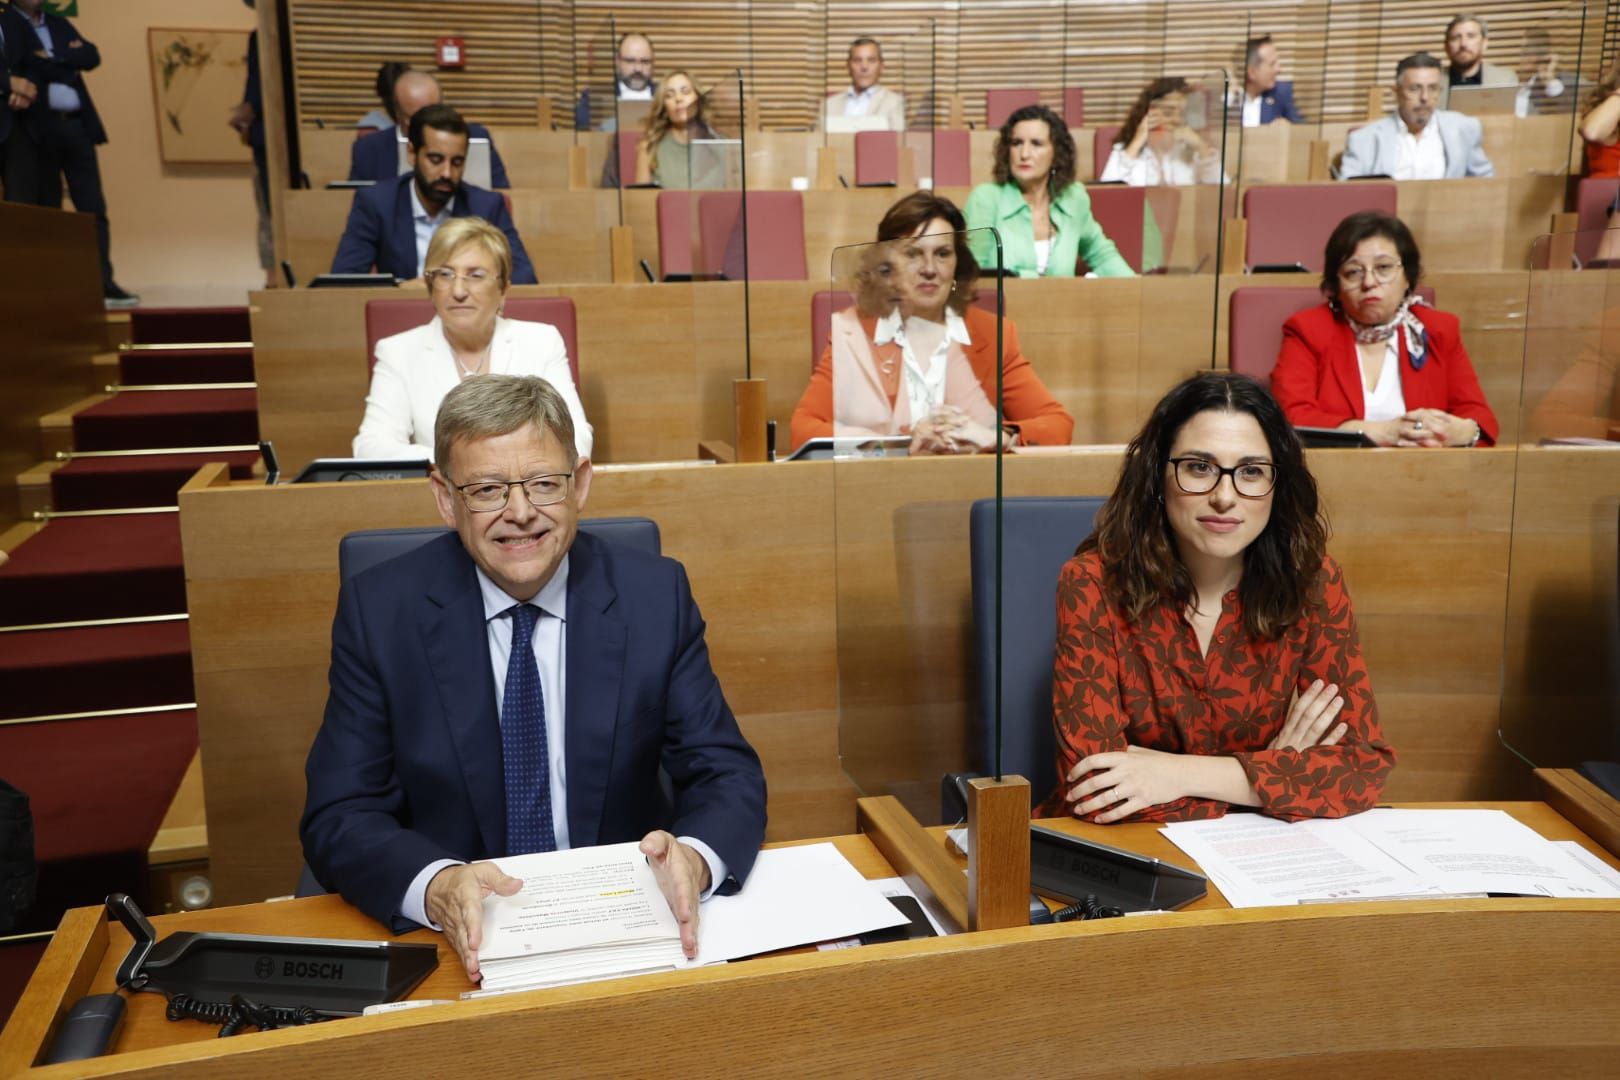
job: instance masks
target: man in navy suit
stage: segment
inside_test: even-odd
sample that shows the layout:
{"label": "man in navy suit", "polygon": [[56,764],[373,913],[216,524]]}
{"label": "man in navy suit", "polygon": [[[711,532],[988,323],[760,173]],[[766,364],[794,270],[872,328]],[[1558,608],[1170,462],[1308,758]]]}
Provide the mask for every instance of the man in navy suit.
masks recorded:
{"label": "man in navy suit", "polygon": [[1279,50],[1269,34],[1249,39],[1244,49],[1245,84],[1242,102],[1242,126],[1247,127],[1263,126],[1281,120],[1296,124],[1305,122],[1294,101],[1292,82],[1280,81],[1281,62]]}
{"label": "man in navy suit", "polygon": [[7,201],[54,208],[62,207],[64,177],[76,211],[95,217],[104,297],[108,307],[133,307],[140,300],[117,285],[110,260],[110,230],[96,147],[109,141],[83,76],[101,65],[99,51],[68,19],[43,11],[43,0],[16,0],[0,13],[0,32],[5,36],[12,77],[24,77],[38,88],[38,97],[15,121],[5,151],[5,181]]}
{"label": "man in navy suit", "polygon": [[[767,805],[761,763],[737,726],[708,660],[703,623],[681,566],[672,560],[605,543],[575,530],[592,482],[590,463],[577,457],[569,409],[553,387],[538,377],[489,375],[464,380],[447,395],[437,415],[432,489],[442,518],[457,531],[345,581],[335,614],[327,710],[306,764],[308,791],[300,832],[308,866],[321,883],[397,931],[422,923],[441,930],[477,981],[482,902],[489,894],[512,895],[522,885],[485,859],[537,851],[639,841],[678,922],[687,956],[696,955],[699,902],[716,891],[733,891],[745,881],[763,839]],[[672,798],[659,780],[660,767],[669,777]]]}
{"label": "man in navy suit", "polygon": [[350,214],[331,267],[332,273],[367,273],[375,269],[403,281],[422,278],[428,244],[438,226],[451,217],[479,216],[505,233],[513,256],[512,284],[536,284],[538,279],[501,195],[462,183],[468,144],[468,124],[449,106],[433,105],[418,111],[409,124],[409,154],[413,171],[388,182],[356,190]]}
{"label": "man in navy suit", "polygon": [[[351,148],[350,181],[372,181],[380,184],[391,180],[398,175],[398,149],[399,127],[391,126],[356,139]],[[422,108],[442,104],[442,88],[431,74],[412,70],[402,74],[394,85],[395,113],[408,130],[411,118]],[[510,184],[505,168],[488,130],[480,124],[468,124],[469,136],[489,140],[491,163],[491,186],[497,189],[509,188]]]}

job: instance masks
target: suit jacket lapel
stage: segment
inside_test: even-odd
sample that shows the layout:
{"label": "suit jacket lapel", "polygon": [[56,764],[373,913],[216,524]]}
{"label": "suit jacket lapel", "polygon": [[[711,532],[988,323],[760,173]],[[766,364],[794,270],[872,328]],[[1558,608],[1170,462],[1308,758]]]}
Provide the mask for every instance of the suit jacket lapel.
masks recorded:
{"label": "suit jacket lapel", "polygon": [[1468,156],[1466,148],[1461,144],[1458,129],[1450,123],[1444,110],[1437,110],[1434,120],[1438,127],[1446,159],[1446,169],[1444,175],[1446,179],[1461,178],[1466,174]]}
{"label": "suit jacket lapel", "polygon": [[504,776],[501,755],[502,746],[482,598],[470,558],[466,556],[457,537],[452,536],[442,543],[456,545],[453,554],[447,555],[443,571],[428,586],[420,630],[448,732],[460,766],[487,855],[497,857],[506,854]]}
{"label": "suit jacket lapel", "polygon": [[378,270],[391,273],[402,280],[416,277],[416,243],[413,210],[411,200],[410,186],[414,181],[411,174],[406,174],[397,184],[394,213],[392,217],[390,245],[393,265],[380,265]]}
{"label": "suit jacket lapel", "polygon": [[1336,320],[1334,326],[1336,336],[1330,351],[1332,373],[1339,383],[1345,401],[1350,407],[1353,416],[1365,417],[1365,402],[1360,365],[1360,359],[1353,331],[1346,323]]}
{"label": "suit jacket lapel", "polygon": [[571,547],[566,607],[567,614],[565,763],[568,789],[567,800],[570,846],[581,847],[598,843],[611,769],[627,645],[627,629],[613,611],[616,595],[603,563],[601,545],[580,533]]}

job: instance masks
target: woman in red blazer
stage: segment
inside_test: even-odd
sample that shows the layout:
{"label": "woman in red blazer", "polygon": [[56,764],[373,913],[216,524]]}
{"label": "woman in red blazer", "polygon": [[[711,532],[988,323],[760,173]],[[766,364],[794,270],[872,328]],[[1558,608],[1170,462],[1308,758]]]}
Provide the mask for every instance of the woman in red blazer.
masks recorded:
{"label": "woman in red blazer", "polygon": [[1326,304],[1296,314],[1286,322],[1280,355],[1272,376],[1272,391],[1293,425],[1360,430],[1380,446],[1454,447],[1495,444],[1499,429],[1462,342],[1458,318],[1425,306],[1414,290],[1421,276],[1420,254],[1408,228],[1396,217],[1364,211],[1345,218],[1327,241],[1322,282]]}
{"label": "woman in red blazer", "polygon": [[[971,305],[978,268],[966,242],[962,214],[949,200],[921,191],[899,201],[889,210],[861,268],[857,272],[858,305],[833,316],[829,342],[791,419],[794,449],[815,437],[902,434],[912,436],[911,453],[972,453],[996,447],[996,316]],[[1070,443],[1074,422],[1020,353],[1013,323],[1001,321],[1003,405],[1001,440],[1006,444],[1063,445]]]}

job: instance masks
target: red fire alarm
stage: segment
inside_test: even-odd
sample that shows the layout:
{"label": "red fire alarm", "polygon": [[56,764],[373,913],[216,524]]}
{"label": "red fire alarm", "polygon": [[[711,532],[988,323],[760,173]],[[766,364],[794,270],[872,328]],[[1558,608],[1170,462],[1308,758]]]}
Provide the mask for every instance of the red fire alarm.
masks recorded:
{"label": "red fire alarm", "polygon": [[451,68],[463,68],[465,64],[465,58],[464,39],[457,37],[441,38],[436,40],[436,58],[437,66],[442,69]]}

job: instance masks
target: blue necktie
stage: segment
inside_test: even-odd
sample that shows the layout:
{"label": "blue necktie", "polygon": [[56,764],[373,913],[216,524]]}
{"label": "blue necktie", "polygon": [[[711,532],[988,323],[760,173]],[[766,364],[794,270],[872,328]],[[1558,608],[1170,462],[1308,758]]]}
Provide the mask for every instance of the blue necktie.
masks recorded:
{"label": "blue necktie", "polygon": [[507,822],[507,855],[555,851],[549,773],[549,757],[544,700],[531,638],[541,611],[530,604],[519,604],[510,609],[513,631],[500,720],[502,739]]}

